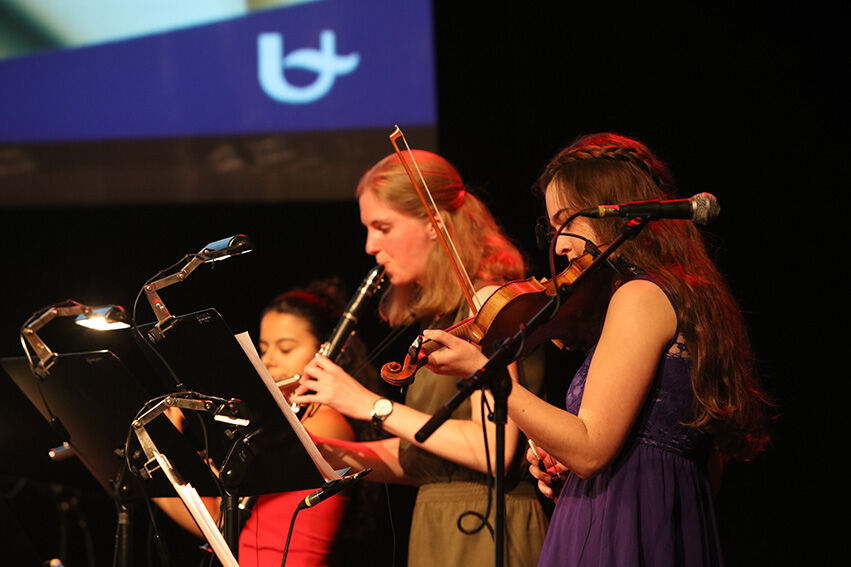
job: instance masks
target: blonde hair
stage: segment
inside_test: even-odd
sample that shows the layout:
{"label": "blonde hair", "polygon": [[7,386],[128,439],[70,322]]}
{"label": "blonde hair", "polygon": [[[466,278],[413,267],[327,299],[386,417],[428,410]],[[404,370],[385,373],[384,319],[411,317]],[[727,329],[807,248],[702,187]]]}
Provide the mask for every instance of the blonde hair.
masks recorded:
{"label": "blonde hair", "polygon": [[[440,212],[447,230],[455,243],[462,261],[476,287],[522,278],[525,274],[525,263],[521,254],[504,234],[489,211],[479,199],[468,192],[457,170],[440,155],[421,150],[412,150],[413,155]],[[407,323],[413,320],[426,321],[454,311],[465,300],[445,252],[438,244],[429,253],[422,285],[414,283],[402,286],[389,286],[381,299],[380,314],[393,326]],[[396,212],[412,217],[425,219],[427,214],[396,153],[381,160],[362,177],[357,188],[357,197],[368,191]]]}

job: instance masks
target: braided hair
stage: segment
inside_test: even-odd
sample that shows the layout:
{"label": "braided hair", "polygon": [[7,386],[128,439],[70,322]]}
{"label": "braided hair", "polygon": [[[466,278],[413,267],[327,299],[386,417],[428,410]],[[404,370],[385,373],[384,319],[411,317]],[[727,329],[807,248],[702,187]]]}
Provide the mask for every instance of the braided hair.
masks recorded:
{"label": "braided hair", "polygon": [[[691,221],[664,219],[648,224],[638,236],[618,249],[613,256],[638,268],[662,286],[676,304],[682,334],[692,363],[692,386],[696,401],[694,419],[690,424],[712,435],[718,450],[728,457],[749,458],[763,449],[768,440],[766,411],[769,400],[759,389],[747,332],[741,312],[726,283],[707,253],[702,236]],[[668,169],[642,142],[616,134],[600,133],[580,137],[552,160],[538,180],[538,186],[542,191],[559,190],[572,210],[637,200],[669,199],[674,197],[674,181]],[[607,218],[595,221],[595,230],[603,242],[611,242],[620,232],[628,220],[620,218]]]}
{"label": "braided hair", "polygon": [[[573,144],[557,155],[547,168],[545,175],[554,175],[560,167],[577,161],[594,160],[611,160],[628,164],[647,175],[659,191],[668,196],[672,195],[674,191],[674,183],[671,175],[666,166],[641,143],[626,137],[615,134],[604,133],[584,136],[576,140]],[[552,178],[542,177],[541,181],[549,182]]]}

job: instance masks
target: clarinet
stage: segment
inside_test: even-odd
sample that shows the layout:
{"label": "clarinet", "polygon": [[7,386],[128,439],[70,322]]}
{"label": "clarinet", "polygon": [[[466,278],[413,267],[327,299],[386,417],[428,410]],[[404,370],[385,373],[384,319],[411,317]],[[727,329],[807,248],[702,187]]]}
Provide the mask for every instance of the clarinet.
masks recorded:
{"label": "clarinet", "polygon": [[[351,337],[355,334],[357,324],[368,305],[370,300],[380,289],[384,279],[384,266],[377,265],[370,270],[347,305],[339,321],[326,342],[322,344],[318,352],[336,363]],[[299,420],[312,415],[318,409],[319,404],[311,404],[303,407],[293,403],[292,408]],[[299,377],[297,376],[282,380],[288,383]]]}

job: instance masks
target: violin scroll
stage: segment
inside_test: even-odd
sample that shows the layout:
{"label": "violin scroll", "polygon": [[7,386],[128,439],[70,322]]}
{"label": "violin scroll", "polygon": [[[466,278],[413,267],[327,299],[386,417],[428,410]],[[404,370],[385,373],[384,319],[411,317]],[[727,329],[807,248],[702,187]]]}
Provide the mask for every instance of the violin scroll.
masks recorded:
{"label": "violin scroll", "polygon": [[403,386],[411,383],[415,374],[425,363],[426,359],[418,359],[416,363],[411,364],[409,356],[406,356],[404,362],[401,364],[395,361],[389,362],[382,366],[381,371],[382,380],[394,386]]}
{"label": "violin scroll", "polygon": [[[384,381],[395,386],[403,386],[411,383],[417,371],[428,363],[428,355],[442,348],[441,344],[433,340],[426,339],[420,334],[409,349],[402,364],[394,361],[389,362],[382,366],[380,373]],[[477,322],[477,317],[472,317],[449,327],[446,331],[457,337],[479,344],[485,334]]]}

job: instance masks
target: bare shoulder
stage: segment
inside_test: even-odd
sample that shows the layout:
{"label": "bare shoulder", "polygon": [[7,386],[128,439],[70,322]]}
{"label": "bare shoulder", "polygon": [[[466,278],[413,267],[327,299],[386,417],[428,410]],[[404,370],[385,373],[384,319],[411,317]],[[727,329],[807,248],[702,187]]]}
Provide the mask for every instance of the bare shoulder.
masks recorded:
{"label": "bare shoulder", "polygon": [[677,320],[676,313],[668,297],[658,284],[651,281],[640,279],[634,279],[620,286],[613,295],[606,316],[606,323],[627,326],[639,326],[667,340],[672,338],[677,326]]}
{"label": "bare shoulder", "polygon": [[673,314],[673,308],[666,294],[659,285],[652,281],[641,279],[634,279],[625,283],[618,288],[613,295],[612,302],[624,305],[635,304],[637,308],[644,304],[649,308],[667,307]]}
{"label": "bare shoulder", "polygon": [[305,427],[311,434],[323,437],[337,439],[347,441],[355,441],[355,436],[353,430],[346,419],[342,414],[330,407],[322,405],[315,414],[310,417],[305,419],[303,423]]}

